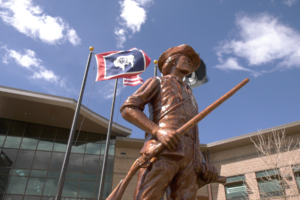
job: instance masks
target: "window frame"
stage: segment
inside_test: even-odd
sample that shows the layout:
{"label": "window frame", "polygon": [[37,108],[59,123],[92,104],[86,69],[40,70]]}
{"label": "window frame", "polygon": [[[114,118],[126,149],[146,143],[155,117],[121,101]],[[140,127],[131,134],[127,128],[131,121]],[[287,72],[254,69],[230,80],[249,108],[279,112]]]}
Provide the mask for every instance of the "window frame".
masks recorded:
{"label": "window frame", "polygon": [[[247,186],[245,179],[245,175],[243,173],[242,175],[238,175],[230,177],[227,177],[226,185],[224,187],[225,194],[226,200],[245,200],[249,198],[248,188],[248,184]],[[247,196],[243,195],[245,196],[229,197],[227,195],[227,186],[232,186],[234,185],[238,185],[245,186],[246,190]],[[228,183],[228,179],[233,178],[237,177],[236,178],[240,177],[240,180],[236,180],[229,182]]]}

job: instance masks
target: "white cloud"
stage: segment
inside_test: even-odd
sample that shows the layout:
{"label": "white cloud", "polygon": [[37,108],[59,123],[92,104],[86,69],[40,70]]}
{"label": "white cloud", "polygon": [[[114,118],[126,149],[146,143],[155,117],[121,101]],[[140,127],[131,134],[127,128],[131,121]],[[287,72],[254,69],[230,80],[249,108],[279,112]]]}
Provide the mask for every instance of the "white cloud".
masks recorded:
{"label": "white cloud", "polygon": [[290,7],[293,5],[298,1],[296,0],[285,0],[282,2]]}
{"label": "white cloud", "polygon": [[[287,69],[295,67],[300,68],[300,34],[289,26],[282,23],[276,18],[268,14],[265,13],[252,16],[241,14],[236,15],[236,23],[238,32],[236,39],[226,40],[222,41],[216,50],[220,64],[215,67],[226,70],[242,70],[250,72],[255,76],[281,69]],[[242,67],[237,63],[238,59],[245,61],[246,65]],[[268,69],[261,69],[266,67]]]}
{"label": "white cloud", "polygon": [[69,28],[69,26],[62,18],[58,17],[53,17],[48,15],[44,13],[42,8],[37,5],[34,5],[31,0],[3,0],[0,4],[1,11],[0,12],[0,16],[4,22],[8,25],[12,26],[22,33],[32,38],[38,38],[42,41],[49,44],[58,44],[62,43],[67,39],[74,45],[80,44],[80,39],[74,29]]}
{"label": "white cloud", "polygon": [[119,18],[117,19],[119,23],[114,32],[116,36],[117,40],[117,47],[122,48],[124,43],[126,40],[126,35],[129,31],[133,34],[140,31],[142,23],[143,24],[144,24],[147,18],[147,7],[149,7],[153,2],[153,0],[124,0],[119,2],[121,6],[121,13]]}
{"label": "white cloud", "polygon": [[58,84],[61,86],[64,86],[64,80],[61,80],[58,75],[57,75],[52,71],[48,69],[42,65],[42,60],[36,57],[36,53],[34,51],[27,49],[22,53],[16,51],[8,48],[4,46],[4,47],[1,48],[6,50],[6,53],[3,58],[3,63],[8,64],[11,60],[15,61],[18,65],[27,69],[32,75],[29,76],[29,78],[34,79],[41,79]]}
{"label": "white cloud", "polygon": [[220,64],[215,67],[223,70],[235,70],[246,71],[250,71],[252,70],[243,67],[238,64],[240,63],[238,63],[236,58],[229,57],[226,61],[221,64]]}
{"label": "white cloud", "polygon": [[[100,90],[99,91],[99,92],[104,99],[108,99],[113,97],[114,94],[115,80],[108,80],[106,85]],[[120,93],[121,95],[122,90],[127,86],[123,86],[122,80],[121,82],[119,78],[118,83],[116,95],[117,97]]]}

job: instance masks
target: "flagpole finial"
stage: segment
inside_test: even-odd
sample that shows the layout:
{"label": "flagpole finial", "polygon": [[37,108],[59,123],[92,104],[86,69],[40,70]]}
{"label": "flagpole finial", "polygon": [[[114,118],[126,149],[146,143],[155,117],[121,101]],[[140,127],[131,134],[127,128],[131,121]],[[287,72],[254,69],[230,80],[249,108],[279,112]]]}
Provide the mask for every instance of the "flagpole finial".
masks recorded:
{"label": "flagpole finial", "polygon": [[94,51],[94,47],[92,46],[90,46],[89,49],[90,51]]}
{"label": "flagpole finial", "polygon": [[154,60],[154,64],[157,64],[159,62],[156,60]]}

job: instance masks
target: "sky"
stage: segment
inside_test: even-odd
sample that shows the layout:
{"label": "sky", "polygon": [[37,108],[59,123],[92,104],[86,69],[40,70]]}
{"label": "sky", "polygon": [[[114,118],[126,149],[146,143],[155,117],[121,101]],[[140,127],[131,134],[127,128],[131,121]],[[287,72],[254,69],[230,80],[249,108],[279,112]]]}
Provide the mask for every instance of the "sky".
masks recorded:
{"label": "sky", "polygon": [[[208,82],[193,90],[200,112],[243,80],[248,77],[250,82],[198,124],[199,128],[200,142],[206,144],[293,122],[300,120],[300,0],[254,0],[250,1],[232,0],[147,0],[91,0],[87,1],[81,0],[48,1],[44,0],[0,0],[0,85],[20,89],[77,99],[79,94],[90,46],[94,46],[94,54],[112,51],[127,50],[135,47],[144,51],[152,60],[145,72],[141,74],[144,81],[153,76],[154,72],[153,61],[169,48],[183,44],[191,45],[204,61],[207,67]],[[96,75],[96,61],[93,55],[88,76],[82,105],[109,119],[115,80],[94,82]],[[120,78],[115,105],[114,121],[133,130],[131,138],[144,138],[144,132],[124,120],[118,111],[126,98],[134,93],[140,86],[123,86]],[[149,114],[146,107],[145,114]]]}

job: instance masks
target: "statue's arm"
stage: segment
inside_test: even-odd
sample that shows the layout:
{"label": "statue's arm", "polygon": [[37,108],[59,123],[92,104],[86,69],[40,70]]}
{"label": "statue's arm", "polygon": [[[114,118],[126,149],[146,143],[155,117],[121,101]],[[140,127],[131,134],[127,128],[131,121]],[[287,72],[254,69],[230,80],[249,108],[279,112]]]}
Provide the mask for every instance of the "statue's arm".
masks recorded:
{"label": "statue's arm", "polygon": [[120,110],[121,114],[124,119],[138,127],[146,132],[156,136],[156,132],[158,131],[159,127],[159,126],[150,120],[148,118],[143,112],[145,105],[150,102],[153,98],[156,98],[160,91],[160,84],[159,80],[154,77],[152,77],[145,82],[133,95],[127,98],[127,99],[122,106]]}

